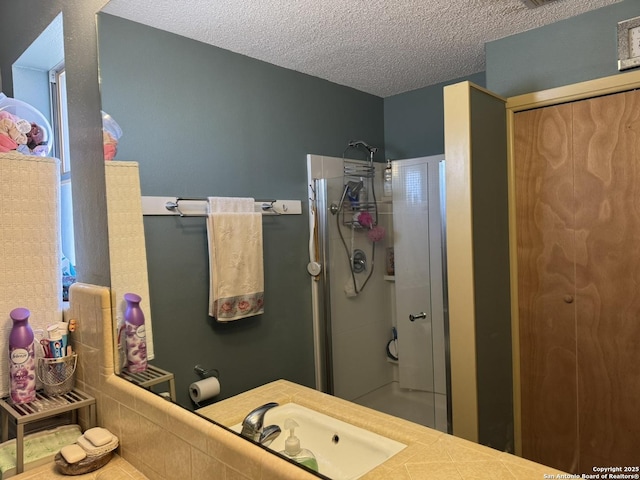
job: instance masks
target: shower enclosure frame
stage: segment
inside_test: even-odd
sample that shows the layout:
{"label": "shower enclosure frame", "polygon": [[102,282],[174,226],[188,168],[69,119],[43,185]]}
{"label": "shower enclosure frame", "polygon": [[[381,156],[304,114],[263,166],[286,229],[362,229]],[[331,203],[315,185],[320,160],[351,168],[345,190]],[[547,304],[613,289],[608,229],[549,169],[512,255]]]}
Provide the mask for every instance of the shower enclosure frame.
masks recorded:
{"label": "shower enclosure frame", "polygon": [[[334,394],[334,388],[332,348],[331,310],[327,307],[331,304],[331,295],[329,282],[331,268],[328,262],[323,262],[321,272],[314,280],[315,298],[317,303],[314,307],[314,345],[316,373],[316,388],[330,394]],[[315,202],[315,212],[316,218],[314,228],[317,228],[317,248],[321,259],[328,258],[330,253],[329,242],[323,241],[328,230],[329,212],[328,198],[325,178],[313,179],[313,197],[310,201]],[[323,287],[319,288],[318,282]]]}
{"label": "shower enclosure frame", "polygon": [[[334,182],[328,192],[328,180],[337,181],[338,175],[330,162],[338,159],[308,155],[308,183],[310,195],[310,232],[316,232],[315,237],[319,240],[315,246],[316,258],[314,258],[312,245],[310,244],[311,261],[317,260],[321,265],[320,272],[312,281],[314,315],[313,316],[316,389],[336,395],[334,368],[333,334],[340,334],[340,329],[334,332],[332,328],[333,319],[332,314],[331,281],[336,282],[335,278],[331,279],[332,273],[335,277],[329,258],[331,254],[339,256],[339,251],[332,251],[338,245],[332,245],[327,236],[331,225],[328,223],[336,220],[330,213],[331,195],[335,196],[337,186]],[[440,195],[442,222],[440,231],[435,233],[442,237],[442,256],[444,268],[443,274],[444,302],[446,382],[446,420],[439,416],[439,429],[451,432],[451,410],[450,365],[448,331],[448,312],[446,266],[446,234],[444,210],[444,181],[441,181]],[[384,269],[384,261],[375,267]],[[390,301],[395,302],[394,293]],[[440,164],[441,170],[444,171],[444,165]],[[316,160],[316,166],[312,162],[312,158]],[[393,382],[398,382],[395,374]],[[334,293],[338,284],[334,284]],[[329,160],[329,168],[325,162]],[[384,272],[379,272],[381,278]],[[385,202],[390,203],[389,197]],[[333,193],[329,193],[333,188]],[[395,314],[395,309],[391,307]]]}

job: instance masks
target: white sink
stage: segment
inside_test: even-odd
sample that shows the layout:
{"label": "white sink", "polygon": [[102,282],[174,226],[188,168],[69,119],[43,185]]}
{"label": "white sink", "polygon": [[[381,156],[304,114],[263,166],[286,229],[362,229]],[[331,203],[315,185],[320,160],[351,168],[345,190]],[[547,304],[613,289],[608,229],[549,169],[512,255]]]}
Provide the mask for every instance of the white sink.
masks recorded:
{"label": "white sink", "polygon": [[[295,430],[295,435],[299,438],[301,447],[309,450],[316,456],[320,473],[334,480],[346,480],[357,479],[405,448],[404,444],[339,420],[295,403],[287,403],[266,411],[264,427],[275,424],[281,427],[282,433],[267,447],[276,452],[284,450],[285,441],[289,434],[284,427],[284,423],[287,418],[293,418],[299,425]],[[242,428],[241,423],[230,428],[239,433]]]}

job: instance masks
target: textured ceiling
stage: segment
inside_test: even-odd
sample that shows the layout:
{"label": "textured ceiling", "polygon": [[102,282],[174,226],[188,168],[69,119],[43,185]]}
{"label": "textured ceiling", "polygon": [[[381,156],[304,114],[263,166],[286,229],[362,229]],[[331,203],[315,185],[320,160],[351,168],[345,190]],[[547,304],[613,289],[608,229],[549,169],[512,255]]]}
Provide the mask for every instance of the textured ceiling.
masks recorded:
{"label": "textured ceiling", "polygon": [[541,7],[530,9],[519,0],[214,0],[119,0],[111,0],[102,11],[207,43],[290,69],[298,71],[379,96],[385,97],[479,72],[485,69],[484,43],[564,19],[620,1],[616,0],[556,0]]}

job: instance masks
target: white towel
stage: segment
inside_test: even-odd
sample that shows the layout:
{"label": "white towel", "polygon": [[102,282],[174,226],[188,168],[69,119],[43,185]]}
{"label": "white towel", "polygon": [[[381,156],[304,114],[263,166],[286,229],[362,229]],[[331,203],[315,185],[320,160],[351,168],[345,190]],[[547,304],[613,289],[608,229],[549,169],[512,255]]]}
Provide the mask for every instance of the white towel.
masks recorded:
{"label": "white towel", "polygon": [[209,254],[210,280],[209,315],[222,323],[263,313],[264,277],[263,268],[262,214],[254,211],[254,198],[233,198],[209,197],[209,212],[207,216],[207,227]]}
{"label": "white towel", "polygon": [[209,213],[223,212],[248,213],[253,213],[255,200],[252,198],[228,197],[208,197],[208,209]]}

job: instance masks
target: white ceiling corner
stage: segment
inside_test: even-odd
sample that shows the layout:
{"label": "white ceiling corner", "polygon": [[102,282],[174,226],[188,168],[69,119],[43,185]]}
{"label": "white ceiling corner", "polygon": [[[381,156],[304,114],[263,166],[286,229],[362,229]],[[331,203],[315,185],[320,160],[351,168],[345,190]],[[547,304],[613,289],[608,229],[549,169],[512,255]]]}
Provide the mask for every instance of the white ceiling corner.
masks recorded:
{"label": "white ceiling corner", "polygon": [[617,0],[557,0],[537,8],[529,8],[520,0],[409,0],[397,1],[373,0],[216,0],[155,0],[151,14],[148,0],[111,0],[102,11],[280,66],[318,77],[382,97],[389,96],[483,71],[485,67],[484,43],[552,23],[621,1]]}

